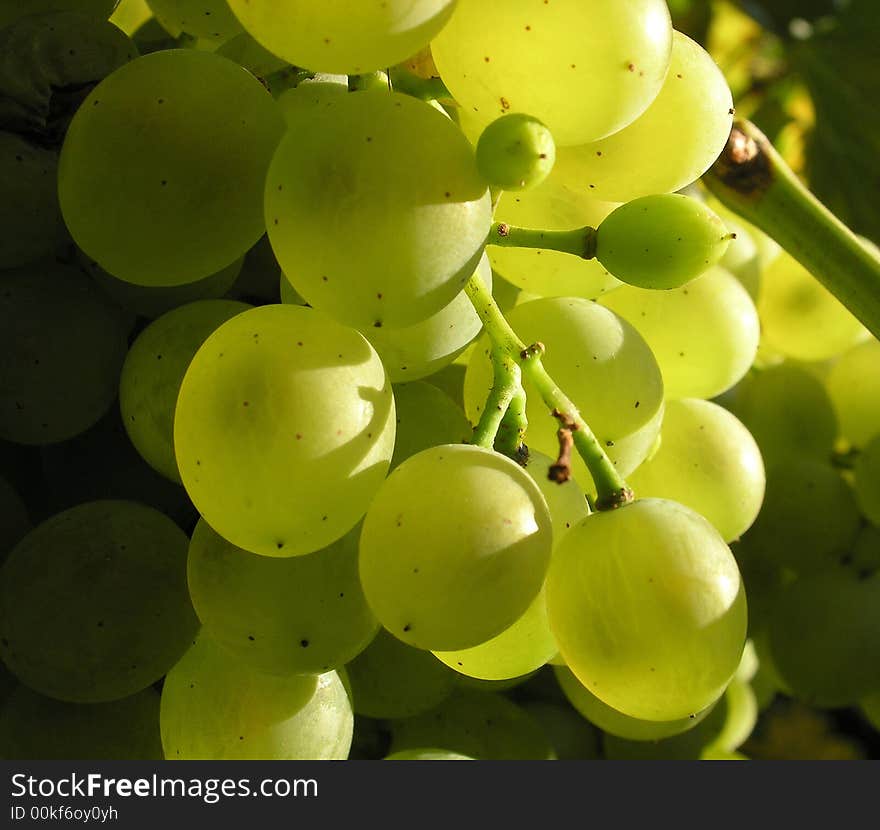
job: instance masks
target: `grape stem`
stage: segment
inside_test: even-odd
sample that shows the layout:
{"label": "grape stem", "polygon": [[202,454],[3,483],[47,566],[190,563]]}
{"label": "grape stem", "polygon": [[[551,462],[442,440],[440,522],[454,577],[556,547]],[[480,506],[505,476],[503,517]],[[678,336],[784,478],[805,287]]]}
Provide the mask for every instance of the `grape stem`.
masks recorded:
{"label": "grape stem", "polygon": [[552,250],[573,255],[588,260],[595,259],[597,230],[589,226],[568,230],[554,231],[525,228],[499,222],[492,225],[488,239],[488,244],[503,247],[513,247]]}
{"label": "grape stem", "polygon": [[454,100],[448,89],[439,77],[424,78],[412,72],[401,66],[396,66],[389,69],[389,77],[395,90],[424,101],[436,100],[442,103],[453,104]]}
{"label": "grape stem", "polygon": [[[474,434],[474,442],[485,447],[492,447],[507,412],[511,412],[511,421],[507,425],[510,433],[503,438],[508,445],[515,439],[521,445],[525,431],[523,378],[528,379],[553,415],[560,420],[592,475],[597,491],[596,509],[601,510],[615,509],[633,500],[632,492],[618,472],[574,404],[559,387],[546,370],[541,359],[546,349],[539,342],[528,346],[519,338],[506,319],[489,291],[478,275],[474,274],[465,285],[465,291],[478,314],[492,343],[490,354],[495,380],[485,408]],[[553,473],[551,467],[550,480],[558,480],[559,472]]]}
{"label": "grape stem", "polygon": [[880,338],[880,258],[874,253],[803,185],[762,132],[748,120],[738,120],[734,124],[730,138],[722,154],[703,179],[709,190],[726,206],[773,238],[809,271],[869,329],[875,337]]}

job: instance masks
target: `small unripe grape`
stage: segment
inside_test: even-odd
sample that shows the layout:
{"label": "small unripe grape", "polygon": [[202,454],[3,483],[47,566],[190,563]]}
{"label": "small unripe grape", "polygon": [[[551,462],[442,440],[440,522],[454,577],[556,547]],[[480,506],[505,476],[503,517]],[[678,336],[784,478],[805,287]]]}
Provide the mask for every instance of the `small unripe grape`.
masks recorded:
{"label": "small unripe grape", "polygon": [[661,194],[636,199],[615,209],[600,225],[596,237],[596,257],[615,277],[634,286],[653,289],[673,289],[686,284],[720,261],[733,237],[716,214],[704,204],[692,198],[676,194]]}
{"label": "small unripe grape", "polygon": [[554,140],[550,131],[540,120],[525,114],[518,113],[496,119],[483,132],[477,144],[477,162],[480,172],[493,186],[511,191],[528,190],[538,185],[546,179],[553,167],[556,153]]}

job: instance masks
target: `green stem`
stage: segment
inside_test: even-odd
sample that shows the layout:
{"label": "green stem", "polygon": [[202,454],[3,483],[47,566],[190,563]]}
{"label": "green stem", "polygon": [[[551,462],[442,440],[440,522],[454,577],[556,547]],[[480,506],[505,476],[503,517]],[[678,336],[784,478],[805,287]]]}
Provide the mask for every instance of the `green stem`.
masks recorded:
{"label": "green stem", "polygon": [[504,349],[493,347],[491,354],[494,376],[494,382],[479,421],[474,431],[473,444],[490,449],[494,446],[495,439],[509,406],[521,390],[521,370],[514,360],[510,359]]}
{"label": "green stem", "polygon": [[542,344],[526,345],[516,334],[495,302],[491,294],[478,275],[473,275],[465,286],[465,291],[481,319],[493,345],[491,354],[496,380],[475,435],[475,442],[489,447],[487,431],[496,420],[500,427],[504,413],[497,417],[497,403],[502,400],[502,390],[518,389],[522,376],[529,380],[554,416],[570,425],[575,446],[587,465],[597,489],[597,506],[600,510],[618,507],[632,499],[632,492],[621,477],[576,407],[548,374],[541,359],[544,349]]}
{"label": "green stem", "polygon": [[453,96],[440,78],[424,78],[400,66],[394,66],[389,71],[389,76],[395,90],[425,101],[434,100],[447,103],[454,103]]}
{"label": "green stem", "polygon": [[526,395],[521,385],[511,400],[505,413],[496,437],[495,445],[498,451],[523,463],[528,460],[527,453],[523,451],[528,422],[526,411]]}
{"label": "green stem", "polygon": [[349,91],[367,91],[371,90],[386,91],[390,90],[389,77],[384,71],[377,71],[370,73],[349,75],[348,80],[348,85]]}
{"label": "green stem", "polygon": [[588,226],[567,230],[550,231],[518,227],[501,221],[492,225],[487,244],[503,247],[514,247],[553,250],[574,255],[589,260],[595,258],[596,248],[596,229]]}
{"label": "green stem", "polygon": [[857,317],[876,337],[880,338],[880,258],[866,246],[801,183],[763,133],[748,121],[736,121],[725,151],[702,179],[711,192],[724,204],[773,238],[809,271]]}

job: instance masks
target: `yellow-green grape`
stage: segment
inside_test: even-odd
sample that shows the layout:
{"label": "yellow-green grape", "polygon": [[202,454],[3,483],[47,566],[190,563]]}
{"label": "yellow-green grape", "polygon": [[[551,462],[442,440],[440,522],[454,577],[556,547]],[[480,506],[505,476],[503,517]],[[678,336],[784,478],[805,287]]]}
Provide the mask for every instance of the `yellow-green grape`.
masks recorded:
{"label": "yellow-green grape", "polygon": [[[426,377],[433,374],[456,359],[482,330],[482,323],[465,292],[459,292],[450,303],[424,320],[402,328],[363,328],[362,332],[375,348],[394,383],[401,383]],[[488,257],[484,254],[475,273],[491,291],[492,273]]]}
{"label": "yellow-green grape", "polygon": [[141,286],[114,277],[102,269],[93,260],[87,260],[86,268],[98,284],[123,308],[145,318],[154,319],[171,310],[192,302],[223,297],[233,287],[241,272],[244,259],[240,258],[216,273],[197,281],[176,286]]}
{"label": "yellow-green grape", "polygon": [[19,541],[30,531],[32,527],[28,512],[20,496],[13,487],[4,477],[0,476],[0,565],[5,560],[6,556]]}
{"label": "yellow-green grape", "polygon": [[[542,589],[524,614],[512,625],[493,638],[472,648],[456,651],[436,651],[436,657],[461,674],[485,680],[502,680],[522,677],[541,667],[559,652],[551,631],[547,615],[545,593]],[[589,515],[589,507],[584,494],[573,479],[561,484],[549,480],[548,471],[554,460],[532,449],[525,469],[544,496],[550,513],[554,546],[558,545],[568,530]]]}
{"label": "yellow-green grape", "polygon": [[827,460],[821,461],[806,457],[790,457],[768,468],[766,492],[760,514],[746,537],[748,544],[760,556],[801,574],[824,569],[849,550],[858,533],[860,521],[859,509],[851,487]]}
{"label": "yellow-green grape", "polygon": [[[487,250],[494,270],[510,282],[523,290],[542,297],[565,296],[593,299],[621,284],[596,259],[589,260],[552,250],[489,246]],[[569,187],[552,173],[542,184],[530,191],[502,194],[496,215],[507,224],[551,230],[568,230],[576,227],[597,226],[606,218],[616,205],[597,201]]]}
{"label": "yellow-green grape", "polygon": [[51,262],[41,262],[0,274],[0,399],[0,438],[22,444],[43,445],[66,440],[83,432],[97,422],[110,407],[116,394],[120,370],[126,353],[129,321],[88,277],[75,268]]}
{"label": "yellow-green grape", "polygon": [[4,28],[21,17],[49,12],[62,11],[75,11],[91,15],[104,20],[110,16],[119,0],[28,0],[24,3],[19,0],[0,0],[0,28]]}
{"label": "yellow-green grape", "polygon": [[155,510],[133,502],[103,501],[86,503],[51,517],[30,533],[13,549],[0,572],[0,654],[7,665],[29,688],[60,700],[85,703],[115,700],[140,691],[159,679],[181,657],[198,626],[186,588],[186,536],[170,519]]}
{"label": "yellow-green grape", "polygon": [[0,753],[4,758],[19,760],[163,760],[159,726],[159,694],[151,687],[131,696],[115,701],[96,704],[67,703],[42,696],[23,686],[17,686],[0,710]]}
{"label": "yellow-green grape", "polygon": [[[629,323],[596,303],[581,298],[546,298],[516,306],[506,317],[521,339],[528,344],[541,341],[547,348],[543,360],[547,370],[578,408],[622,475],[627,476],[644,459],[659,430],[663,395],[663,384],[657,363],[644,339]],[[466,412],[474,424],[478,421],[493,382],[488,340],[485,334],[477,343],[468,366],[465,382]],[[528,423],[527,444],[549,456],[556,457],[559,449],[557,436],[558,422],[551,417],[538,392],[525,380]],[[574,459],[575,478],[586,488],[592,480],[579,456]],[[649,434],[637,435],[643,429]]]}
{"label": "yellow-green grape", "polygon": [[708,521],[685,506],[663,499],[639,499],[617,510],[592,515],[570,531],[554,554],[547,581],[547,606],[551,625],[562,655],[572,672],[601,701],[628,716],[649,720],[675,720],[693,715],[716,701],[733,676],[742,655],[746,631],[746,600],[736,561],[720,535]]}
{"label": "yellow-green grape", "polygon": [[228,6],[226,0],[148,0],[148,4],[159,22],[173,37],[178,37],[183,33],[210,41],[226,41],[244,30]]}
{"label": "yellow-green grape", "polygon": [[371,643],[345,667],[351,687],[352,706],[358,715],[384,719],[407,718],[431,709],[451,695],[456,686],[457,675],[429,652],[408,646],[382,628]]}
{"label": "yellow-green grape", "polygon": [[247,304],[229,300],[203,300],[169,311],[142,331],[131,347],[122,368],[119,387],[120,408],[124,425],[131,441],[141,455],[152,467],[172,481],[181,482],[174,451],[173,436],[174,415],[179,391],[189,364],[201,345],[221,324],[250,308]]}
{"label": "yellow-green grape", "polygon": [[426,382],[418,381],[394,386],[396,418],[396,431],[394,453],[391,462],[392,470],[407,459],[428,448],[446,444],[464,443],[471,438],[473,428],[461,409],[446,393]]}
{"label": "yellow-green grape", "polygon": [[188,584],[194,607],[207,635],[246,664],[266,674],[280,675],[327,672],[348,662],[368,645],[378,631],[378,623],[368,607],[358,578],[358,527],[322,550],[307,555],[280,559],[251,554],[225,541],[202,519],[194,529],[188,556]]}
{"label": "yellow-green grape", "polygon": [[340,98],[348,95],[347,75],[336,75],[318,74],[314,78],[305,80],[295,87],[285,91],[278,97],[277,101],[289,128],[294,127],[304,118],[309,119],[314,111],[330,106]]}
{"label": "yellow-green grape", "polygon": [[596,259],[619,280],[638,287],[652,289],[672,289],[685,285],[719,262],[730,242],[731,235],[718,216],[702,202],[680,194],[663,194],[639,198],[617,208],[598,226],[596,237]]}
{"label": "yellow-green grape", "polygon": [[556,150],[552,135],[547,127],[539,120],[527,114],[517,113],[496,119],[481,133],[476,150],[477,163],[481,173],[493,186],[504,190],[513,191],[532,189],[545,180],[553,168]]}
{"label": "yellow-green grape", "polygon": [[206,521],[229,542],[252,552],[270,556],[293,556],[321,549],[347,533],[363,515],[386,475],[393,449],[395,430],[393,394],[384,369],[374,350],[360,334],[311,309],[287,304],[258,307],[230,319],[212,334],[196,353],[184,377],[175,411],[174,444],[179,471],[186,490]]}
{"label": "yellow-green grape", "polygon": [[523,702],[521,707],[539,723],[548,739],[558,760],[598,760],[602,758],[601,737],[599,730],[585,720],[569,706],[539,701]]}
{"label": "yellow-green grape", "polygon": [[880,732],[880,692],[868,696],[860,702],[860,706],[865,716],[875,731]]}
{"label": "yellow-green grape", "polygon": [[725,270],[716,266],[685,286],[667,291],[657,291],[625,286],[601,299],[601,303],[634,325],[647,342],[661,369],[667,399],[715,397],[736,384],[745,374],[754,361],[760,336],[758,316],[753,302],[739,281]]}
{"label": "yellow-green grape", "polygon": [[880,434],[865,447],[856,460],[854,468],[854,482],[855,496],[863,515],[870,521],[876,525],[880,525]]}
{"label": "yellow-green grape", "polygon": [[558,0],[542,4],[527,0],[508,0],[501,14],[496,6],[483,0],[459,0],[451,20],[432,43],[432,54],[442,78],[459,104],[478,117],[485,124],[509,112],[529,113],[548,125],[558,145],[574,145],[597,140],[625,127],[645,111],[660,90],[669,65],[672,42],[672,25],[664,0],[638,0],[621,4],[618,0]]}
{"label": "yellow-green grape", "polygon": [[216,51],[216,53],[233,61],[246,69],[259,78],[266,78],[288,66],[287,62],[277,57],[267,50],[248,33],[240,30],[240,33],[222,43]]}
{"label": "yellow-green grape", "polygon": [[294,65],[317,71],[349,74],[364,73],[392,66],[405,60],[426,46],[447,22],[455,4],[454,0],[376,0],[354,4],[346,0],[288,0],[282,5],[270,0],[228,0],[229,6],[252,36],[265,47]]}
{"label": "yellow-green grape", "polygon": [[803,361],[818,361],[839,356],[867,337],[867,331],[845,306],[808,271],[784,250],[764,271],[758,305],[763,338],[771,348],[788,357]]}
{"label": "yellow-green grape", "polygon": [[130,36],[142,26],[153,18],[153,12],[146,0],[118,0],[118,4],[110,17],[110,21],[122,31]]}
{"label": "yellow-green grape", "polygon": [[613,201],[626,201],[651,194],[677,191],[700,177],[716,159],[728,141],[733,119],[733,101],[727,82],[711,56],[698,44],[677,30],[673,35],[671,58],[662,88],[644,113],[626,127],[601,140],[562,149],[557,153],[557,171],[570,186],[589,192],[595,198]]}
{"label": "yellow-green grape", "polygon": [[840,434],[851,446],[864,447],[880,432],[880,342],[872,338],[845,353],[833,366],[827,380],[827,386],[840,426]]}
{"label": "yellow-green grape", "polygon": [[768,468],[790,456],[824,459],[830,457],[837,432],[837,421],[829,395],[822,383],[806,369],[790,362],[749,373],[734,390],[729,408],[744,424],[755,438]]}
{"label": "yellow-green grape", "polygon": [[489,229],[492,209],[486,184],[478,172],[472,149],[455,124],[432,107],[409,96],[385,91],[349,94],[329,100],[325,107],[306,106],[293,121],[271,164],[265,188],[266,221],[273,248],[284,271],[294,288],[313,306],[357,328],[410,326],[438,312],[454,298],[477,267]]}
{"label": "yellow-green grape", "polygon": [[416,716],[393,721],[391,752],[427,747],[436,747],[466,755],[479,760],[554,760],[553,750],[540,725],[522,708],[499,694],[463,689],[459,689],[438,706],[431,710]]}
{"label": "yellow-green grape", "polygon": [[880,576],[862,578],[842,568],[834,568],[800,578],[786,587],[775,603],[769,626],[770,646],[774,663],[793,695],[806,703],[820,707],[839,707],[851,705],[880,687]]}
{"label": "yellow-green grape", "polygon": [[255,671],[202,634],[168,674],[163,685],[160,714],[162,743],[166,760],[344,760],[348,757],[353,731],[353,716],[349,699],[338,674],[334,671],[318,675],[273,676]]}
{"label": "yellow-green grape", "polygon": [[731,413],[714,403],[697,399],[684,399],[667,403],[660,438],[659,448],[626,480],[638,497],[658,497],[680,502],[706,517],[728,543],[736,539],[752,525],[761,507],[765,486],[765,469],[758,446],[746,427]]}
{"label": "yellow-green grape", "polygon": [[416,749],[402,750],[398,752],[387,755],[383,760],[412,761],[453,761],[476,760],[468,756],[448,750],[427,748],[429,749]]}
{"label": "yellow-green grape", "polygon": [[265,228],[262,209],[262,190],[271,156],[285,128],[281,113],[259,81],[232,61],[198,50],[170,49],[143,56],[109,75],[87,97],[71,123],[62,151],[59,169],[60,205],[68,228],[76,243],[108,272],[121,279],[141,285],[175,285],[196,281],[219,271],[257,242]]}
{"label": "yellow-green grape", "polygon": [[714,757],[722,760],[725,754],[733,753],[747,741],[756,726],[759,712],[757,697],[749,684],[735,678],[727,688],[724,697],[726,716],[719,734],[703,752],[703,759]]}
{"label": "yellow-green grape", "polygon": [[522,616],[541,589],[552,548],[551,520],[545,499],[531,478],[513,461],[493,451],[474,446],[446,445],[422,451],[396,468],[373,499],[364,521],[360,549],[360,575],[367,599],[383,626],[403,641],[419,648],[448,651],[470,648],[498,635]]}
{"label": "yellow-green grape", "polygon": [[307,305],[303,299],[290,284],[286,277],[282,274],[279,281],[280,285],[280,299],[283,304],[298,305]]}
{"label": "yellow-green grape", "polygon": [[693,728],[681,733],[655,741],[645,740],[631,740],[608,733],[604,736],[605,755],[608,760],[696,760],[701,758],[706,750],[713,745],[722,731],[727,718],[727,695],[723,694],[719,699]]}
{"label": "yellow-green grape", "polygon": [[684,717],[668,721],[639,719],[624,714],[607,705],[589,691],[567,667],[563,665],[553,667],[554,674],[567,700],[583,717],[606,733],[632,741],[655,741],[681,734],[697,726],[712,710],[714,703],[700,711]]}
{"label": "yellow-green grape", "polygon": [[735,276],[745,287],[753,301],[757,302],[760,291],[763,263],[758,241],[762,234],[759,230],[725,207],[715,199],[709,199],[707,203],[721,219],[734,236],[721,259],[719,264]]}
{"label": "yellow-green grape", "polygon": [[14,268],[50,255],[62,236],[63,225],[57,198],[57,154],[30,143],[15,134],[0,130],[0,227],[4,228],[0,241],[0,269]]}

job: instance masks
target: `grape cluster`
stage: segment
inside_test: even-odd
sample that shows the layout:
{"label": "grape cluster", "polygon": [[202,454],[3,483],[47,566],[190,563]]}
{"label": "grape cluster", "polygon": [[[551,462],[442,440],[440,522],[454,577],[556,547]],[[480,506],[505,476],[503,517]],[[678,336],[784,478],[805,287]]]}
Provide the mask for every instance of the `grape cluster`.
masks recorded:
{"label": "grape cluster", "polygon": [[390,0],[355,4],[338,0],[123,0],[112,18],[113,0],[45,0],[27,6],[0,0],[0,440],[0,742],[9,758],[321,759],[743,758],[761,708],[778,692],[819,708],[860,706],[880,726],[880,344],[788,254],[705,195],[695,184],[724,148],[734,116],[730,89],[707,51],[673,28],[665,0],[506,0]]}

